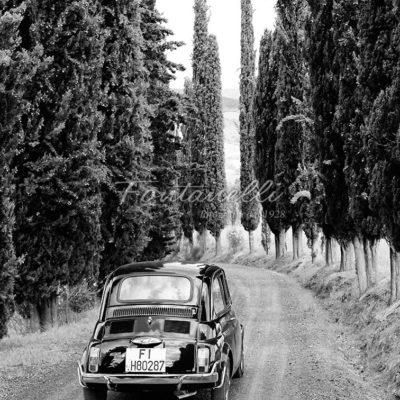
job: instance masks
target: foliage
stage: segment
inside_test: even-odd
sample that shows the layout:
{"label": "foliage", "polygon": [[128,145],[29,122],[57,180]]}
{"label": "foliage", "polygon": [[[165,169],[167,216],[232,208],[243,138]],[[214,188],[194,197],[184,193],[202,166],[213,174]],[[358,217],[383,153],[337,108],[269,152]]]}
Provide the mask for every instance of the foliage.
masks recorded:
{"label": "foliage", "polygon": [[393,10],[393,2],[388,0],[377,2],[369,0],[360,1],[360,9],[358,26],[359,58],[356,99],[356,103],[359,111],[353,120],[352,129],[348,138],[346,149],[348,167],[346,177],[350,190],[349,194],[350,200],[350,212],[356,227],[364,236],[373,239],[381,238],[383,227],[378,215],[369,205],[370,189],[369,185],[370,173],[367,164],[367,159],[372,156],[367,149],[363,148],[364,138],[368,135],[366,123],[372,111],[374,102],[378,95],[390,85],[395,64],[392,43],[393,30],[397,23]]}
{"label": "foliage", "polygon": [[239,230],[233,229],[228,233],[228,238],[230,246],[231,249],[235,252],[237,252],[243,244],[244,243],[244,239],[243,236]]}
{"label": "foliage", "polygon": [[[258,74],[254,98],[253,108],[255,127],[255,139],[256,143],[255,156],[255,172],[260,188],[269,183],[273,185],[271,189],[275,189],[274,181],[275,179],[275,149],[277,138],[277,109],[276,84],[278,77],[278,60],[279,48],[277,45],[276,34],[266,30],[261,40],[258,70]],[[281,218],[277,218],[276,202],[270,202],[267,197],[271,194],[271,190],[261,196],[261,200],[263,209],[263,218],[269,225],[274,234],[278,234],[283,227]]]}
{"label": "foliage", "polygon": [[231,188],[229,192],[229,196],[227,200],[227,211],[228,221],[230,225],[235,226],[239,224],[241,219],[240,216],[240,209],[241,207],[239,193],[240,195],[240,182],[238,179],[235,183],[235,185]]}
{"label": "foliage", "polygon": [[97,291],[93,289],[87,281],[83,280],[82,282],[74,286],[68,290],[68,305],[71,310],[76,313],[81,313],[93,309],[96,302],[97,296]]}
{"label": "foliage", "polygon": [[277,81],[276,86],[277,139],[275,147],[275,182],[277,191],[280,196],[276,206],[279,210],[284,210],[285,214],[282,223],[288,226],[292,225],[296,229],[301,225],[302,221],[296,205],[290,202],[291,197],[289,191],[289,187],[296,179],[298,167],[304,160],[304,147],[305,126],[299,117],[303,110],[303,106],[307,80],[307,74],[304,56],[304,40],[305,6],[302,0],[291,1],[279,0],[277,4],[277,47],[279,48]]}
{"label": "foliage", "polygon": [[12,312],[14,295],[22,310],[37,311],[43,327],[54,318],[60,288],[84,282],[91,286],[97,279],[101,267],[100,280],[117,265],[134,260],[163,257],[175,246],[180,233],[179,205],[174,197],[182,166],[177,162],[180,149],[179,127],[183,114],[180,96],[168,89],[174,73],[183,67],[167,60],[167,52],[176,49],[181,43],[167,41],[172,32],[164,27],[165,19],[155,10],[155,0],[113,1],[109,0],[43,1],[33,0],[28,2],[2,0],[0,16],[0,142],[0,196],[2,229],[0,233],[0,337],[6,333],[6,323]]}
{"label": "foliage", "polygon": [[255,182],[254,164],[255,154],[255,136],[253,110],[253,98],[255,90],[255,64],[253,19],[253,10],[251,0],[241,0],[242,19],[241,20],[241,63],[240,86],[240,144],[241,160],[240,181],[242,194],[241,213],[241,221],[245,230],[250,232],[255,230],[259,223],[260,217],[259,206],[257,196],[258,191],[256,187],[251,185]]}
{"label": "foliage", "polygon": [[181,232],[179,203],[176,199],[178,179],[182,166],[177,156],[180,149],[180,139],[178,135],[179,126],[183,119],[183,113],[180,96],[169,88],[169,83],[173,80],[175,71],[184,69],[183,67],[168,60],[166,52],[175,50],[181,43],[167,41],[172,32],[164,26],[165,20],[156,9],[154,0],[146,0],[141,3],[141,27],[144,43],[143,49],[144,65],[148,73],[149,85],[147,92],[147,100],[152,109],[152,114],[150,118],[150,128],[153,146],[153,160],[152,177],[156,195],[151,212],[152,218],[152,224],[149,234],[150,240],[143,254],[140,259],[160,259],[175,250]]}
{"label": "foliage", "polygon": [[109,171],[107,181],[102,189],[104,201],[102,217],[102,231],[105,244],[101,262],[101,280],[117,266],[140,258],[149,241],[149,233],[151,226],[151,212],[153,205],[154,189],[151,184],[152,178],[151,168],[153,159],[149,116],[150,112],[147,100],[147,92],[148,72],[144,64],[141,50],[144,44],[140,26],[140,2],[127,0],[117,2],[102,0],[104,24],[109,33],[105,46],[105,59],[102,74],[102,87],[105,93],[101,109],[105,119],[101,131],[100,138],[105,157],[105,162]]}
{"label": "foliage", "polygon": [[191,173],[192,185],[197,194],[192,203],[192,211],[194,228],[200,233],[204,233],[207,228],[217,239],[225,225],[226,215],[226,199],[221,197],[225,191],[226,181],[224,167],[223,124],[221,74],[218,45],[215,36],[208,35],[208,27],[207,4],[205,0],[195,0],[195,16],[193,50],[193,93],[194,107],[192,111],[196,113],[190,117],[190,139]]}
{"label": "foliage", "polygon": [[226,190],[224,143],[222,100],[221,68],[219,57],[219,51],[217,41],[215,35],[210,35],[208,39],[208,44],[206,56],[207,74],[207,95],[205,100],[206,126],[206,141],[205,164],[207,169],[206,176],[206,191],[210,198],[207,202],[206,206],[207,220],[206,227],[215,237],[219,237],[221,232],[225,225],[226,221],[226,209],[227,207],[225,194]]}
{"label": "foliage", "polygon": [[101,20],[98,16],[98,5],[80,1],[67,4],[61,1],[44,1],[39,3],[31,2],[24,16],[24,22],[21,26],[22,43],[28,52],[42,46],[45,60],[27,83],[25,97],[30,104],[23,116],[24,141],[21,145],[15,163],[18,167],[17,177],[16,228],[15,241],[18,255],[24,258],[19,269],[16,292],[18,302],[28,302],[40,309],[43,324],[47,323],[48,300],[56,298],[59,284],[75,284],[85,276],[92,280],[96,279],[102,243],[100,232],[100,220],[101,202],[100,186],[105,179],[105,172],[97,138],[103,119],[97,108],[101,99],[100,80],[104,34],[101,29]]}
{"label": "foliage", "polygon": [[[201,191],[204,197],[207,182],[206,157],[207,146],[206,139],[206,131],[207,119],[205,108],[207,93],[207,75],[208,69],[206,63],[206,58],[208,43],[208,18],[207,13],[208,9],[206,0],[195,0],[194,9],[195,14],[192,63],[193,75],[192,79],[194,100],[196,115],[192,120],[194,123],[191,140],[191,156],[192,160],[191,165],[192,186],[197,190]],[[206,206],[204,200],[194,201],[192,205],[193,221],[195,230],[201,233],[205,231],[207,223]]]}
{"label": "foliage", "polygon": [[21,38],[18,31],[26,8],[26,4],[22,4],[18,7],[8,7],[4,6],[0,12],[0,222],[1,226],[0,235],[0,339],[7,334],[7,323],[14,310],[14,281],[18,266],[14,247],[15,207],[15,190],[14,179],[15,171],[11,165],[17,153],[17,148],[24,139],[24,135],[21,118],[28,106],[25,97],[25,85],[32,77],[40,61],[41,49],[36,47],[31,53],[21,49]]}
{"label": "foliage", "polygon": [[181,162],[182,168],[179,182],[181,199],[180,205],[182,230],[185,237],[189,239],[190,243],[193,243],[193,232],[194,228],[193,223],[193,216],[192,203],[189,199],[189,197],[192,192],[191,188],[192,178],[192,157],[191,153],[192,145],[192,139],[195,127],[196,111],[194,107],[194,95],[192,81],[188,78],[186,78],[184,84],[184,96],[183,100],[185,111],[185,122],[182,128],[182,132],[183,136],[182,141]]}
{"label": "foliage", "polygon": [[[400,212],[400,143],[399,139],[400,119],[400,111],[398,106],[400,99],[400,63],[398,59],[392,71],[393,81],[385,90],[380,92],[373,105],[365,124],[364,152],[368,155],[366,168],[370,175],[369,180],[369,206],[378,217],[380,222],[384,224],[387,237],[395,251],[400,252]],[[396,48],[400,43],[400,27],[398,23],[392,35],[392,43]],[[399,10],[396,8],[396,18],[399,19]]]}
{"label": "foliage", "polygon": [[315,164],[308,164],[307,166],[299,167],[298,174],[295,182],[290,186],[289,190],[292,196],[291,202],[297,205],[300,217],[303,223],[303,229],[308,240],[308,244],[310,248],[312,247],[319,235],[320,229],[320,222],[323,217],[323,205],[325,197],[325,188],[319,172]]}

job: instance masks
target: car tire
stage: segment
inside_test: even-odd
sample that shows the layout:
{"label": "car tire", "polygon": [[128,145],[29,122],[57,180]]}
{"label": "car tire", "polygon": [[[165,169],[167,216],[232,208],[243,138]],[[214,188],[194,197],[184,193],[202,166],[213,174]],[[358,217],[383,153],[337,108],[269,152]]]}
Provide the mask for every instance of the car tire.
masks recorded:
{"label": "car tire", "polygon": [[89,388],[83,388],[83,399],[86,400],[106,400],[107,398],[107,388],[93,388],[87,387]]}
{"label": "car tire", "polygon": [[211,392],[211,400],[229,400],[229,396],[231,380],[231,367],[229,358],[228,358],[226,366],[226,373],[225,371],[224,381],[221,387],[217,389],[212,389]]}

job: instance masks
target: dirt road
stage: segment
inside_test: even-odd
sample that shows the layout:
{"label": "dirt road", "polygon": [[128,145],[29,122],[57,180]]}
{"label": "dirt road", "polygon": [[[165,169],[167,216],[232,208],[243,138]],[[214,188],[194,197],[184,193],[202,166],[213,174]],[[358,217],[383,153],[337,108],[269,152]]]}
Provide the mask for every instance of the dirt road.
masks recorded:
{"label": "dirt road", "polygon": [[[310,294],[289,278],[260,268],[232,265],[225,265],[235,307],[246,328],[246,373],[242,379],[233,381],[230,400],[384,400],[389,398],[371,383],[366,381],[356,372],[350,360],[345,357],[338,344],[336,327],[331,323]],[[29,391],[9,400],[81,400],[81,391],[76,382],[75,368],[72,364],[59,369],[48,381],[33,383]],[[109,393],[109,400],[140,400],[136,397]],[[167,399],[162,394],[152,399]]]}

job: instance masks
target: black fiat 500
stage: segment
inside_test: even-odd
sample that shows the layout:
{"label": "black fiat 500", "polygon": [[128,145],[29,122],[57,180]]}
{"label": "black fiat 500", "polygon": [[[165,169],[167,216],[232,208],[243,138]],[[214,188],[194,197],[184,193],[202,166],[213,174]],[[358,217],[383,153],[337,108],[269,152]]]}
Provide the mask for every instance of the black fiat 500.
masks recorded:
{"label": "black fiat 500", "polygon": [[228,400],[231,377],[241,377],[244,372],[243,326],[239,322],[234,312],[226,278],[223,269],[214,265],[153,262],[129,264],[116,269],[108,278],[104,289],[98,321],[91,339],[84,352],[78,367],[79,382],[82,386],[85,400],[106,399],[108,391],[132,392],[157,391],[169,392],[179,399],[190,397],[200,390],[209,398],[216,400]]}

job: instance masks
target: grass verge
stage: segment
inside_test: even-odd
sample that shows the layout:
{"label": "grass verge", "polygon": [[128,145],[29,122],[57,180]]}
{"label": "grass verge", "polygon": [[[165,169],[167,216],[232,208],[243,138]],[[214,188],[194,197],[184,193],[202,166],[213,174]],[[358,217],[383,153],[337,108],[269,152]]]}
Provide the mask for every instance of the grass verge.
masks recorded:
{"label": "grass verge", "polygon": [[42,381],[44,376],[51,377],[52,372],[57,367],[66,364],[72,364],[80,359],[85,344],[89,338],[93,330],[97,315],[97,310],[93,310],[82,313],[78,321],[52,329],[44,333],[36,333],[24,335],[19,335],[15,334],[0,341],[0,399],[11,399],[14,393],[22,387],[24,382]]}

